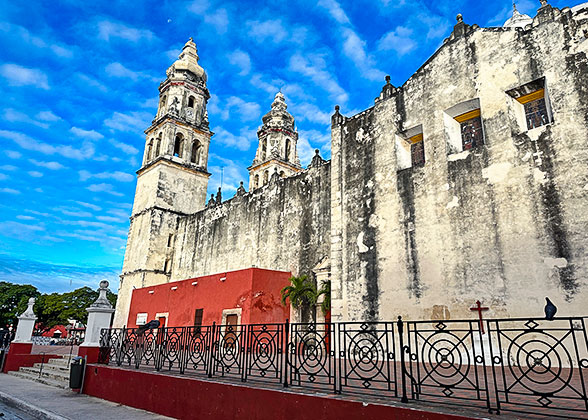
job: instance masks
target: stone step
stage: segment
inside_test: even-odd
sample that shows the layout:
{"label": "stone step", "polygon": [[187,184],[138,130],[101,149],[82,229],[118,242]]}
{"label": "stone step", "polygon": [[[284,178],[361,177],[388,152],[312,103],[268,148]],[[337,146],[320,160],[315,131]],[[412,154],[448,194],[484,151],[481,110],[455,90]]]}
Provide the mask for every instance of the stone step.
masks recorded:
{"label": "stone step", "polygon": [[[69,363],[70,363],[69,357],[64,357],[66,358],[56,359],[50,359],[48,363],[49,363],[56,366],[60,366],[69,367]],[[71,360],[72,360],[77,356],[72,355]]]}
{"label": "stone step", "polygon": [[51,370],[63,372],[69,372],[70,368],[69,366],[65,366],[60,364],[45,363],[43,364],[39,363],[35,363],[33,367],[38,371],[41,367],[42,364],[44,370],[46,369]]}
{"label": "stone step", "polygon": [[61,381],[57,381],[42,377],[40,379],[38,376],[38,372],[36,375],[18,371],[11,371],[7,374],[24,379],[30,380],[47,385],[59,388],[65,389],[69,389],[69,382],[66,383]]}
{"label": "stone step", "polygon": [[[48,369],[44,366],[41,372],[41,378],[47,378],[51,380],[59,381],[64,382],[69,382],[69,372],[62,372],[55,370]],[[39,377],[39,369],[32,367],[20,367],[19,371],[26,374]]]}

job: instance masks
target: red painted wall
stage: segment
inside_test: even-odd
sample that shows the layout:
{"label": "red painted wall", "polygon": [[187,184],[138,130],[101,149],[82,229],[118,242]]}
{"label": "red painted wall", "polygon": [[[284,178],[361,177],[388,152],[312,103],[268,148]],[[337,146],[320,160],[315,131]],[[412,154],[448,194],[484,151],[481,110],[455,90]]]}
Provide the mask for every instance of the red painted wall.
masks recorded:
{"label": "red painted wall", "polygon": [[414,405],[409,408],[385,406],[376,404],[364,404],[360,401],[349,401],[327,396],[306,395],[293,392],[256,388],[240,385],[215,382],[155,373],[150,373],[101,365],[87,365],[85,378],[84,393],[100,398],[179,419],[247,420],[251,419],[260,420],[337,420],[348,419],[425,420],[466,420],[466,417],[421,411]]}
{"label": "red painted wall", "polygon": [[[280,290],[289,284],[290,273],[256,268],[241,270],[211,275],[148,287],[133,290],[127,326],[128,328],[136,327],[137,313],[148,313],[147,322],[155,318],[157,313],[169,313],[167,327],[184,326],[192,326],[194,323],[195,309],[204,308],[202,325],[210,325],[222,322],[222,310],[242,308],[241,324],[254,323],[284,322],[289,316],[289,306],[283,306],[280,301]],[[219,280],[225,276],[224,282]],[[197,282],[196,286],[191,284]]]}
{"label": "red painted wall", "polygon": [[32,367],[35,363],[46,362],[51,358],[59,358],[63,357],[59,355],[43,354],[31,354],[32,343],[11,343],[9,350],[5,357],[4,366],[2,371],[6,373],[10,371],[18,371],[20,367]]}

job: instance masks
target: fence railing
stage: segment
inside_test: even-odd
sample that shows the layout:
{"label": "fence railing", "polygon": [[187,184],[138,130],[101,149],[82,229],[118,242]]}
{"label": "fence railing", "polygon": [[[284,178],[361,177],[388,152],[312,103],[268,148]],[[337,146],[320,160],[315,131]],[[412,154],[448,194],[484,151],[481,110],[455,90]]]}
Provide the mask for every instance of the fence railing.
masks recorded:
{"label": "fence railing", "polygon": [[275,387],[296,387],[339,394],[358,394],[407,402],[415,400],[482,408],[492,413],[507,411],[572,418],[588,418],[587,376],[588,372],[588,342],[585,317],[557,318],[552,321],[540,319],[489,319],[482,324],[476,320],[404,321],[400,318],[396,322],[287,323],[162,328],[143,331],[139,329],[102,329],[100,362],[121,366],[128,366],[236,381],[262,383]]}

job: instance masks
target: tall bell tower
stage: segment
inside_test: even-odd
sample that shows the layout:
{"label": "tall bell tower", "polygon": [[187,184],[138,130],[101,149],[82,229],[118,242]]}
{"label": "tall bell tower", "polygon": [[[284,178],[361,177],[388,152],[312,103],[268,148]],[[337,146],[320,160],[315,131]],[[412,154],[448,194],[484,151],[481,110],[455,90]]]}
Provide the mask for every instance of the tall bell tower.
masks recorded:
{"label": "tall bell tower", "polygon": [[263,124],[257,133],[259,141],[257,152],[252,165],[248,168],[250,177],[249,187],[251,191],[268,183],[271,176],[275,173],[282,177],[290,176],[302,170],[297,150],[298,133],[295,128],[295,119],[288,111],[284,96],[281,92],[278,92],[271,106],[271,110],[262,117]]}
{"label": "tall bell tower", "polygon": [[196,212],[204,208],[208,181],[207,163],[210,140],[213,134],[209,129],[206,107],[209,96],[206,73],[198,63],[199,59],[195,43],[190,37],[179,57],[166,71],[167,78],[159,85],[159,104],[157,113],[151,125],[146,131],[146,144],[141,168],[137,172],[137,184],[119,290],[114,327],[126,326],[132,290],[136,288],[169,282],[173,258],[173,245],[179,217]]}

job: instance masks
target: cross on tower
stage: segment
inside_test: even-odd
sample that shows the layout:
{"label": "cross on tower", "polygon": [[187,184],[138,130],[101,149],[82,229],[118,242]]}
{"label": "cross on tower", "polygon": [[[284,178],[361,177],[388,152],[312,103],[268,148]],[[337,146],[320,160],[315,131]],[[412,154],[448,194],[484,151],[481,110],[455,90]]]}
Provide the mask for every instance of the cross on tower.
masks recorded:
{"label": "cross on tower", "polygon": [[477,311],[479,315],[479,324],[482,334],[485,334],[483,323],[482,311],[485,311],[490,309],[487,307],[483,307],[482,308],[481,303],[478,299],[476,302],[476,306],[470,308],[471,311]]}

